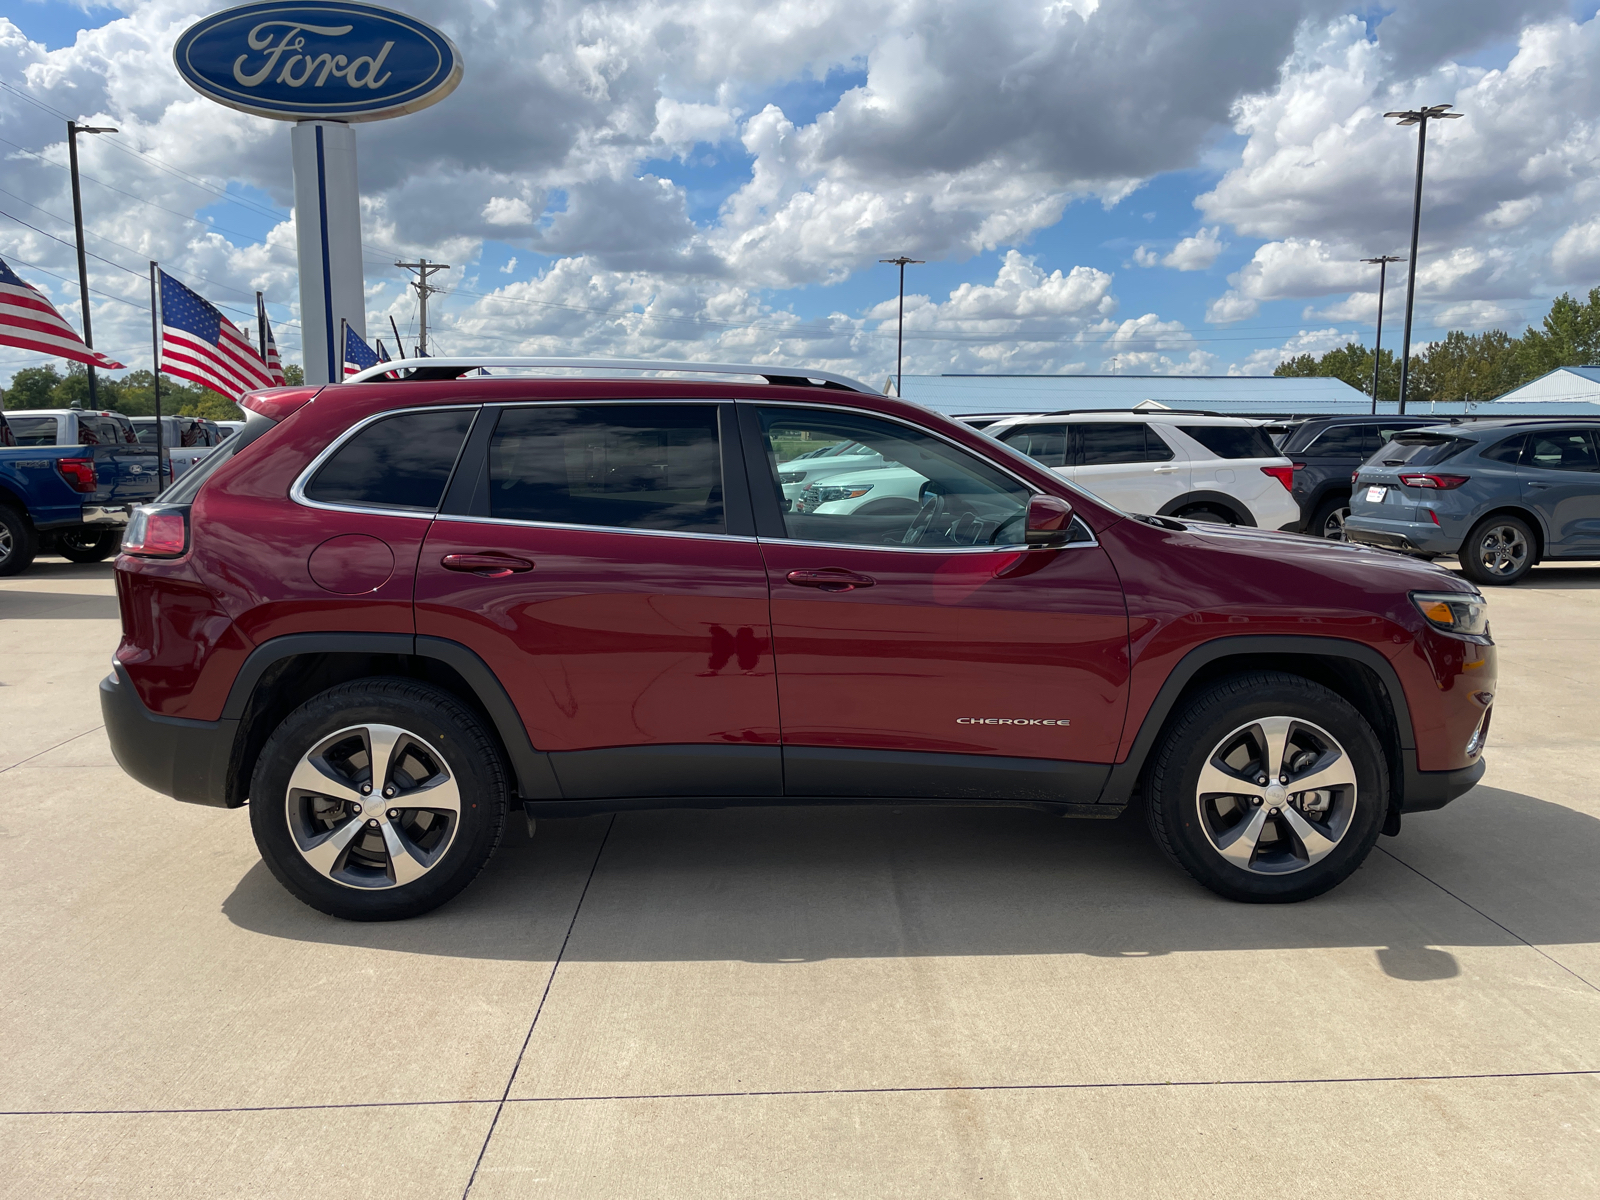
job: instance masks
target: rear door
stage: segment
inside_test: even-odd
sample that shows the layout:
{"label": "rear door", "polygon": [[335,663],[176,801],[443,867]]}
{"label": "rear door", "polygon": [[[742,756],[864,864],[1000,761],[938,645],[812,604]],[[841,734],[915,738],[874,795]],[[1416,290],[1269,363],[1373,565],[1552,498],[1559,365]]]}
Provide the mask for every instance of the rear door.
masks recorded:
{"label": "rear door", "polygon": [[[768,577],[783,729],[786,794],[805,797],[1024,798],[1093,802],[1115,753],[1126,705],[1127,619],[1121,589],[1108,558],[1080,521],[1077,541],[1066,548],[1030,550],[1021,545],[1030,487],[975,455],[907,424],[823,406],[756,405],[740,404],[755,508]],[[920,511],[900,516],[782,512],[773,446],[800,440],[857,440],[924,477]]]}
{"label": "rear door", "polygon": [[475,429],[444,510],[427,535],[416,581],[417,633],[466,645],[495,671],[519,712],[535,749],[548,753],[564,798],[781,795],[779,734],[766,579],[750,516],[732,405],[707,402],[623,401],[489,406]]}
{"label": "rear door", "polygon": [[1187,456],[1180,456],[1157,431],[1142,422],[1084,422],[1074,424],[1076,460],[1072,478],[1082,487],[1127,512],[1156,513],[1170,500],[1189,490],[1193,467]]}
{"label": "rear door", "polygon": [[1593,430],[1584,428],[1531,431],[1520,472],[1525,499],[1543,516],[1550,538],[1549,550],[1554,555],[1592,553],[1600,549],[1600,455]]}

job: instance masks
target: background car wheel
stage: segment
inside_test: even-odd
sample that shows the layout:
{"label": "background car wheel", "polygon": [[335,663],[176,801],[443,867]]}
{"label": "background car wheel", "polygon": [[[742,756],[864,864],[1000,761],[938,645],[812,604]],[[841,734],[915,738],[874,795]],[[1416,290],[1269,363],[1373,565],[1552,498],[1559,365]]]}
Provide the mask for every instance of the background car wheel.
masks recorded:
{"label": "background car wheel", "polygon": [[1237,520],[1234,514],[1225,511],[1215,506],[1202,504],[1188,506],[1173,515],[1179,519],[1209,523],[1236,524]]}
{"label": "background car wheel", "polygon": [[1318,507],[1307,529],[1311,535],[1329,540],[1346,541],[1345,522],[1350,513],[1350,498],[1346,496],[1335,496],[1324,500]]}
{"label": "background car wheel", "polygon": [[1200,883],[1226,898],[1252,902],[1293,902],[1319,895],[1341,882],[1360,866],[1376,841],[1388,809],[1387,766],[1381,747],[1368,722],[1337,693],[1301,677],[1271,671],[1231,677],[1204,690],[1177,716],[1152,760],[1145,789],[1147,823],[1164,853]]}
{"label": "background car wheel", "polygon": [[1464,541],[1458,553],[1458,559],[1465,575],[1480,585],[1507,585],[1515,583],[1528,573],[1534,562],[1534,535],[1527,523],[1516,517],[1501,515],[1486,518],[1475,525]]}
{"label": "background car wheel", "polygon": [[0,504],[0,576],[8,576],[20,573],[31,564],[37,554],[37,536],[33,528],[24,515],[8,505]]}
{"label": "background car wheel", "polygon": [[121,531],[117,529],[91,526],[81,526],[56,532],[55,539],[57,552],[68,560],[79,563],[92,563],[102,561],[117,552],[121,541]]}
{"label": "background car wheel", "polygon": [[498,748],[474,714],[443,690],[402,679],[368,679],[341,685],[312,698],[285,718],[264,746],[252,777],[249,808],[255,840],[270,871],[295,897],[324,913],[352,920],[398,920],[430,911],[459,893],[482,870],[503,834],[509,789]]}

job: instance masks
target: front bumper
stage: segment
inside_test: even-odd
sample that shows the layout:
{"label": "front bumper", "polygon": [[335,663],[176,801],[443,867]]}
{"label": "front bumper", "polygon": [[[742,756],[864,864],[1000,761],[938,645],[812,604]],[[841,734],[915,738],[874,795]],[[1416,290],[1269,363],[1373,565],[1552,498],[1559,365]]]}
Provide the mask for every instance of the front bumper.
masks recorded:
{"label": "front bumper", "polygon": [[82,523],[86,525],[124,526],[129,522],[132,505],[97,505],[85,504],[82,509]]}
{"label": "front bumper", "polygon": [[119,663],[100,686],[102,712],[110,745],[118,764],[138,782],[155,791],[183,802],[229,808],[228,773],[238,721],[225,719],[211,722],[154,715],[144,706],[124,668]]}
{"label": "front bumper", "polygon": [[1435,810],[1443,807],[1475,786],[1486,771],[1486,761],[1481,757],[1466,767],[1447,771],[1421,771],[1414,768],[1414,754],[1404,769],[1404,793],[1399,809],[1403,814]]}
{"label": "front bumper", "polygon": [[1352,542],[1410,553],[1434,556],[1454,553],[1458,550],[1460,539],[1447,533],[1430,521],[1415,521],[1384,519],[1369,516],[1352,514],[1345,522],[1346,538]]}

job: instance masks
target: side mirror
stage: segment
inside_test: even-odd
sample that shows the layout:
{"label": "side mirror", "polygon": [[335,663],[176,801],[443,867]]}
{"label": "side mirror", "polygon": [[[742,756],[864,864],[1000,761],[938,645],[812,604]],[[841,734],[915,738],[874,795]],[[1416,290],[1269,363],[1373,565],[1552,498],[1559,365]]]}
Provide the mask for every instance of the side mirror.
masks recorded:
{"label": "side mirror", "polygon": [[1073,513],[1071,505],[1061,498],[1047,495],[1035,495],[1030,500],[1026,518],[1025,543],[1030,546],[1050,546],[1066,544],[1070,536],[1070,524]]}

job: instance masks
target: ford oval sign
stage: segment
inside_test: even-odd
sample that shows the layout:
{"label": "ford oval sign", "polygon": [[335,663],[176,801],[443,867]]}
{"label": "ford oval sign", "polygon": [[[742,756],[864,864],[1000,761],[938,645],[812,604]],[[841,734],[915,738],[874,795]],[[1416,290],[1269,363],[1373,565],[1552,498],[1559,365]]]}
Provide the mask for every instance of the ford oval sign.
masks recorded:
{"label": "ford oval sign", "polygon": [[463,69],[459,52],[447,37],[413,17],[371,4],[332,1],[323,3],[256,2],[211,15],[186,30],[177,41],[173,54],[180,75],[198,91],[216,102],[251,113],[284,120],[368,121],[401,115],[427,107],[448,95],[461,80]]}

